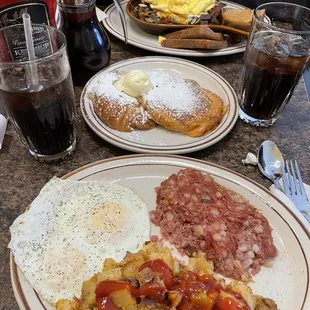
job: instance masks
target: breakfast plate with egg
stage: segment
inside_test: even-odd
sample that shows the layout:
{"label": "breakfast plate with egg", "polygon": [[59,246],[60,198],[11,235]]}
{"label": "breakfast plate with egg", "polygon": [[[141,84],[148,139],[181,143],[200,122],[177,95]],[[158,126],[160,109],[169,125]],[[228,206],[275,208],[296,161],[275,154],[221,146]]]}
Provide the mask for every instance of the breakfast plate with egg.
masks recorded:
{"label": "breakfast plate with egg", "polygon": [[116,63],[98,73],[87,83],[83,90],[80,103],[82,114],[86,122],[95,133],[108,142],[129,151],[144,153],[162,153],[179,154],[192,152],[206,148],[221,140],[233,127],[238,117],[238,108],[236,94],[228,82],[215,72],[201,65],[185,60],[167,57],[140,57]]}
{"label": "breakfast plate with egg", "polygon": [[[175,56],[194,57],[208,57],[224,55],[229,55],[244,52],[246,44],[246,39],[236,36],[231,36],[225,37],[225,42],[228,42],[228,45],[222,45],[216,49],[206,49],[174,48],[162,46],[159,41],[158,35],[164,33],[158,28],[162,27],[162,24],[148,23],[141,21],[131,14],[130,15],[126,14],[128,33],[128,43],[134,46],[151,51]],[[112,4],[103,12],[97,9],[97,13],[98,17],[102,22],[108,31],[119,39],[124,41],[122,25],[118,12],[114,4]],[[192,9],[184,4],[183,6],[178,3],[173,7],[173,11],[177,12],[181,10],[189,11],[187,15],[193,18],[201,9],[210,11],[206,8],[210,7],[211,12],[214,8],[215,2],[211,0],[209,6],[207,2],[201,5],[199,1],[194,1],[197,5]],[[221,1],[221,3],[225,5],[225,8],[238,10],[245,9],[244,6],[228,1]],[[176,31],[185,26],[175,24],[171,25],[164,24],[164,27],[174,27]],[[120,2],[125,12],[128,2],[129,1],[125,0]],[[198,46],[196,45],[197,48],[209,48],[209,45]],[[165,11],[161,6],[161,5],[154,6]],[[191,10],[195,14],[190,13]],[[214,48],[212,44],[210,48]]]}
{"label": "breakfast plate with egg", "polygon": [[[141,253],[136,253],[142,249],[145,242],[150,240],[160,245],[160,240],[154,240],[157,235],[160,239],[164,221],[157,227],[155,211],[160,211],[165,206],[171,209],[170,204],[178,198],[180,203],[173,212],[168,212],[163,218],[170,222],[178,210],[186,205],[180,202],[183,198],[188,199],[189,190],[195,190],[195,194],[187,204],[189,208],[203,192],[198,193],[199,185],[206,186],[212,199],[205,197],[203,204],[209,201],[230,201],[230,207],[229,222],[234,213],[244,204],[249,208],[244,212],[238,211],[241,216],[245,213],[249,216],[247,222],[234,222],[229,229],[234,229],[235,225],[243,225],[246,237],[240,240],[245,242],[235,254],[246,259],[256,268],[261,258],[259,246],[253,246],[251,251],[243,249],[250,244],[251,234],[269,236],[268,242],[263,238],[260,244],[277,251],[271,253],[271,260],[253,273],[253,280],[245,284],[256,294],[273,300],[277,306],[271,301],[265,304],[255,305],[246,300],[247,304],[239,310],[269,310],[284,309],[305,310],[309,308],[310,296],[309,280],[310,252],[309,224],[298,212],[283,203],[265,188],[244,176],[213,163],[179,156],[157,155],[133,155],[112,158],[89,164],[65,175],[61,179],[54,177],[45,185],[26,211],[15,220],[11,227],[11,271],[13,288],[20,310],[54,310],[57,303],[57,310],[106,309],[155,309],[150,302],[148,307],[119,307],[105,308],[102,302],[101,307],[96,308],[96,286],[103,281],[123,281],[117,284],[135,283],[133,276],[137,271],[141,272],[141,264],[150,259],[162,259],[169,263],[167,251],[158,251],[151,245]],[[170,247],[175,258],[185,266],[191,266],[191,258],[198,258],[196,269],[189,269],[199,274],[199,267],[210,275],[213,263],[200,256],[187,257],[178,254]],[[208,207],[210,214],[209,219],[216,219],[206,231],[224,229],[228,232],[228,228],[223,228],[219,223],[214,204]],[[201,174],[205,181],[199,183],[197,178],[189,187],[186,182],[190,182],[189,174],[194,173],[195,178]],[[227,265],[239,270],[240,263],[235,262]],[[221,253],[226,250],[217,243],[219,248],[212,248]],[[217,265],[214,257],[214,272],[222,265]],[[169,266],[175,267],[174,272],[179,273],[177,263]],[[199,213],[193,211],[190,215],[201,218]],[[178,219],[170,223],[179,231],[180,227],[175,226]],[[112,296],[116,299],[126,295],[122,293]],[[196,225],[192,236],[199,236]],[[219,232],[213,236],[219,242]],[[179,197],[181,187],[186,188]],[[224,294],[228,292],[222,282]],[[235,309],[210,307],[209,309]],[[163,200],[163,193],[170,195]],[[233,203],[226,195],[232,195]],[[228,190],[223,198],[219,195]],[[180,187],[175,194],[176,184]],[[226,234],[220,233],[222,240]],[[143,275],[148,278],[149,272]],[[194,244],[198,241],[193,237]],[[135,276],[141,281],[141,276]]]}

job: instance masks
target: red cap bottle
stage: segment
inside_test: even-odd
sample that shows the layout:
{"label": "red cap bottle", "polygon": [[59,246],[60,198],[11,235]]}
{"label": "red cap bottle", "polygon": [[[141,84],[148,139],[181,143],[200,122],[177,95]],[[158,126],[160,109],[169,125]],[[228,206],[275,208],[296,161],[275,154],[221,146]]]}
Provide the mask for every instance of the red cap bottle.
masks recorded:
{"label": "red cap bottle", "polygon": [[56,6],[56,0],[0,0],[0,28],[20,23],[22,23],[22,14],[26,12],[30,14],[32,22],[39,24],[45,24],[53,26],[56,26],[55,18]]}

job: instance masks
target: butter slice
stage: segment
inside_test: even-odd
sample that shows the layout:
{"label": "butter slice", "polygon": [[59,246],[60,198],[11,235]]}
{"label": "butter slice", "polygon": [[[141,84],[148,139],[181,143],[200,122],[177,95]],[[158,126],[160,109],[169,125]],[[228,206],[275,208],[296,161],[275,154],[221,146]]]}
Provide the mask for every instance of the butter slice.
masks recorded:
{"label": "butter slice", "polygon": [[162,36],[159,36],[158,39],[158,43],[161,44],[164,40],[165,42],[166,38]]}

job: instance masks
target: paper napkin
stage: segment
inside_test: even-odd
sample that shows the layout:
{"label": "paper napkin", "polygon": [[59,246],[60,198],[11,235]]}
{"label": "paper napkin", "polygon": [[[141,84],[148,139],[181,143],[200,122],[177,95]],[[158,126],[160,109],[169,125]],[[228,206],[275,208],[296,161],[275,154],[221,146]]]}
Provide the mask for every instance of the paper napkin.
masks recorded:
{"label": "paper napkin", "polygon": [[7,121],[6,117],[4,117],[1,113],[0,116],[0,150],[2,147],[3,141],[7,125]]}
{"label": "paper napkin", "polygon": [[103,12],[103,11],[98,8],[96,8],[96,11],[97,17],[99,21],[100,22],[105,19],[107,18],[107,14]]}

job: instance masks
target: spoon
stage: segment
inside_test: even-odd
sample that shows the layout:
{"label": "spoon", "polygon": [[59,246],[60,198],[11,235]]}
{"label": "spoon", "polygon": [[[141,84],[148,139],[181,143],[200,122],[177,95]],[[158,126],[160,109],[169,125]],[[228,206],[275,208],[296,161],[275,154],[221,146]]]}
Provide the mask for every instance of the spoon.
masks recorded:
{"label": "spoon", "polygon": [[263,175],[271,180],[274,184],[277,189],[283,191],[279,181],[282,175],[282,166],[284,165],[284,161],[281,153],[276,144],[272,141],[266,140],[260,145],[257,156],[258,164],[259,169]]}

